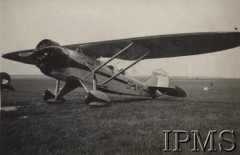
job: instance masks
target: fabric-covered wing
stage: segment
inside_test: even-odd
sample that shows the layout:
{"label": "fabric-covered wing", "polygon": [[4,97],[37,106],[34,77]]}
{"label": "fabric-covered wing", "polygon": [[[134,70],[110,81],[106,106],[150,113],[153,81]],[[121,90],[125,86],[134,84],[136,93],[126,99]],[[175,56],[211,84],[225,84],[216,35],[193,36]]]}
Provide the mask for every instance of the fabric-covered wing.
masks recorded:
{"label": "fabric-covered wing", "polygon": [[31,49],[32,50],[15,51],[17,52],[8,53],[3,55],[2,57],[5,58],[16,61],[28,64],[30,64],[34,65],[35,63],[35,59],[33,57],[35,51],[33,50],[35,49]]}
{"label": "fabric-covered wing", "polygon": [[134,60],[138,58],[146,52],[151,52],[144,59],[173,57],[184,56],[202,54],[224,50],[240,46],[240,32],[218,32],[210,33],[195,33],[181,34],[165,35],[145,37],[128,39],[98,42],[83,44],[79,44],[63,46],[72,49],[81,48],[85,54],[93,56],[97,58],[100,57],[111,57],[119,51],[131,43],[134,44],[117,58],[128,60]]}

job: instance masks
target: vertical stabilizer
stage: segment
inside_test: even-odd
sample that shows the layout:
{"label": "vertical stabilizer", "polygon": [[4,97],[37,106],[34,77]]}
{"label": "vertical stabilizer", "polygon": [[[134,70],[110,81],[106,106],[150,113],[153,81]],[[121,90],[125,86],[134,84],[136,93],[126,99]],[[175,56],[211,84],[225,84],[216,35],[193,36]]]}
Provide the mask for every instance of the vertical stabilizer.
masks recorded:
{"label": "vertical stabilizer", "polygon": [[169,85],[169,80],[168,76],[166,72],[160,69],[156,69],[158,70],[154,70],[152,74],[149,78],[145,83],[147,86],[154,87],[168,87]]}

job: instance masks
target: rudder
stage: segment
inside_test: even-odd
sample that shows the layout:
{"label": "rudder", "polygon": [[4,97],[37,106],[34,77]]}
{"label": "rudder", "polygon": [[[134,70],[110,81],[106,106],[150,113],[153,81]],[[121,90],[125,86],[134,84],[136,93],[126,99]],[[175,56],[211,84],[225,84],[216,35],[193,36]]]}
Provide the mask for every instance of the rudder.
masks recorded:
{"label": "rudder", "polygon": [[169,78],[167,73],[161,69],[158,69],[153,71],[151,76],[146,80],[145,84],[150,87],[169,87]]}

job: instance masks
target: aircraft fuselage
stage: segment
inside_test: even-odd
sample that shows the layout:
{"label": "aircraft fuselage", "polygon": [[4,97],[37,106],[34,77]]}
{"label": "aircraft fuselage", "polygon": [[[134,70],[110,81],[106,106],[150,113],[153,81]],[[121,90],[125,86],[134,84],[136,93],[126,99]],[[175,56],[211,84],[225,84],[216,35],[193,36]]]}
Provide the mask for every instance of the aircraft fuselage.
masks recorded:
{"label": "aircraft fuselage", "polygon": [[[40,56],[39,65],[37,65],[44,74],[59,80],[65,81],[68,79],[73,78],[82,81],[88,85],[92,87],[93,79],[93,75],[83,78],[87,75],[92,72],[93,69],[101,65],[101,62],[83,53],[78,51],[74,51],[69,49],[57,46],[51,46],[46,48],[42,50],[43,56]],[[102,85],[103,82],[119,72],[117,69],[112,68],[104,66],[96,71],[95,74],[97,82],[97,89],[104,92],[112,93],[117,94],[136,95],[147,96],[152,97],[155,92],[143,83],[137,80],[132,77],[122,74],[119,75],[111,80],[107,84]],[[45,60],[44,55],[44,50],[49,54],[51,52],[51,56]]]}

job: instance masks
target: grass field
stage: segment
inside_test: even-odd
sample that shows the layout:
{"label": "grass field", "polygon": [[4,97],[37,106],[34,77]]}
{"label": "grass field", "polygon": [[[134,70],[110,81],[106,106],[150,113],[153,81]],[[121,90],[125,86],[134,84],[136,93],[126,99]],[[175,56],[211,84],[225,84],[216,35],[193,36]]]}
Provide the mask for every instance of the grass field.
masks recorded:
{"label": "grass field", "polygon": [[[236,136],[235,141],[237,145],[236,150],[231,154],[239,154],[240,137],[240,80],[212,80],[214,84],[214,90],[207,91],[203,91],[203,87],[209,85],[209,80],[174,80],[172,81],[187,91],[188,97],[184,98],[177,98],[165,96],[155,99],[156,100],[138,97],[109,95],[112,102],[109,107],[101,108],[95,108],[85,105],[84,100],[85,93],[82,88],[76,89],[65,97],[69,102],[61,104],[46,104],[42,99],[42,93],[48,88],[54,88],[55,84],[55,80],[45,79],[13,79],[12,84],[18,91],[16,92],[3,91],[1,94],[1,107],[14,106],[22,106],[15,111],[1,111],[1,139],[0,154],[103,154],[164,154],[164,136],[163,130],[199,130],[204,141],[209,130],[217,130],[215,146],[218,150],[218,133],[225,129],[234,130]],[[180,145],[183,150],[183,154],[191,154],[192,142]],[[169,152],[165,154],[178,154]],[[218,151],[214,153],[220,154]]]}

